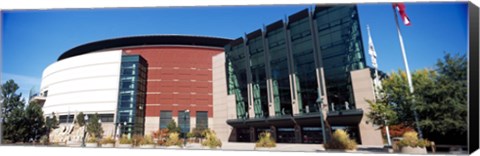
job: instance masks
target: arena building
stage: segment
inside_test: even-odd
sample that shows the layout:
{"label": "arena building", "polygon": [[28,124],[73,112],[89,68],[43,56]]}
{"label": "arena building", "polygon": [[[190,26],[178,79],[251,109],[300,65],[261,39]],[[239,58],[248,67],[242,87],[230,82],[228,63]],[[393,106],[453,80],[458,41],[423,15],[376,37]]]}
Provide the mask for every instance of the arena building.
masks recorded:
{"label": "arena building", "polygon": [[383,145],[381,133],[367,119],[369,106],[366,100],[374,100],[374,95],[371,69],[367,67],[363,47],[358,12],[355,5],[338,5],[334,6],[316,6],[314,10],[306,9],[252,32],[234,40],[212,37],[173,35],[139,36],[110,39],[84,44],[67,51],[60,56],[57,61],[46,68],[43,74],[40,97],[33,97],[44,101],[43,110],[47,116],[55,112],[63,125],[70,125],[79,111],[90,115],[98,112],[106,135],[119,134],[147,134],[160,128],[166,128],[170,120],[175,120],[181,128],[183,133],[188,132],[197,127],[212,128],[222,141],[241,142],[255,142],[261,132],[269,131],[278,143],[308,143],[321,144],[328,138],[330,133],[338,129],[346,130],[360,145]]}
{"label": "arena building", "polygon": [[214,37],[174,35],[157,35],[155,36],[139,36],[110,39],[84,44],[67,51],[60,56],[57,61],[46,68],[43,73],[40,94],[42,98],[35,98],[44,100],[43,109],[46,116],[50,116],[54,112],[62,124],[67,126],[74,121],[74,116],[80,112],[90,115],[95,113],[99,114],[106,135],[113,135],[117,130],[127,134],[144,134],[166,127],[171,120],[175,120],[185,133],[196,127],[212,127],[213,106],[212,101],[212,56],[222,53],[224,45],[232,40]]}

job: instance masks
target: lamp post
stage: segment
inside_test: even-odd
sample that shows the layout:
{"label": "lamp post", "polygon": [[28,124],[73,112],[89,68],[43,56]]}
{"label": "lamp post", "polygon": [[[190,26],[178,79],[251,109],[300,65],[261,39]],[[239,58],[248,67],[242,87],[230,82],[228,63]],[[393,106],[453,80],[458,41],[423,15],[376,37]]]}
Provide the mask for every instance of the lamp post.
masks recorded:
{"label": "lamp post", "polygon": [[317,105],[318,105],[320,116],[320,121],[322,129],[322,134],[323,144],[327,143],[326,142],[326,135],[325,131],[324,118],[322,108],[323,98],[322,98],[320,93],[321,91],[319,87],[318,90],[318,98],[316,100]]}
{"label": "lamp post", "polygon": [[85,144],[86,132],[88,121],[88,115],[86,115],[84,116],[85,122],[84,129],[84,133],[82,141],[82,147],[85,147]]}
{"label": "lamp post", "polygon": [[[186,129],[187,121],[186,122],[187,117],[187,113],[189,113],[189,110],[188,109],[184,111],[184,123],[185,121],[184,125],[184,129]],[[186,137],[186,133],[183,134],[184,138],[184,147],[186,147],[186,142],[187,144]]]}

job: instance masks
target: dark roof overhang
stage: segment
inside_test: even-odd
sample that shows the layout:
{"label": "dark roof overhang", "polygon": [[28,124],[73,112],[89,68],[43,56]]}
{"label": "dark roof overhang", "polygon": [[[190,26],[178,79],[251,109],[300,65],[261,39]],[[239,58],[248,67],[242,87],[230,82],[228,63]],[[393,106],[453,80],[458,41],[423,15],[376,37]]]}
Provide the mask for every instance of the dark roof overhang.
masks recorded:
{"label": "dark roof overhang", "polygon": [[67,51],[60,56],[57,61],[76,56],[89,53],[103,50],[120,48],[125,47],[144,46],[167,45],[178,45],[199,46],[219,48],[224,48],[225,45],[232,41],[231,39],[222,38],[216,37],[198,36],[180,35],[148,35],[146,36],[134,36],[115,38],[97,41],[84,44],[73,48]]}

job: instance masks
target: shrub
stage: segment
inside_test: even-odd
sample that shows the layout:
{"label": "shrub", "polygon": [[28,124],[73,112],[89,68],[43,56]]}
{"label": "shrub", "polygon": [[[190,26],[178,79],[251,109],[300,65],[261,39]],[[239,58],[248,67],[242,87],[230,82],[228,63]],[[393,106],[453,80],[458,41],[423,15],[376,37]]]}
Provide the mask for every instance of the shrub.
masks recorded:
{"label": "shrub", "polygon": [[87,139],[87,143],[96,143],[97,142],[97,138],[94,136],[92,136]]}
{"label": "shrub", "polygon": [[354,139],[350,139],[348,133],[342,130],[336,130],[333,134],[330,140],[325,143],[324,146],[325,149],[337,149],[350,150],[354,150],[357,148],[357,144]]}
{"label": "shrub", "polygon": [[136,134],[134,136],[133,134],[132,141],[132,145],[135,146],[139,146],[141,141],[142,143],[144,139],[144,137],[142,135]]}
{"label": "shrub", "polygon": [[43,135],[40,139],[40,143],[46,145],[50,144],[49,143],[49,139],[47,135],[49,134],[46,135]]}
{"label": "shrub", "polygon": [[414,147],[421,147],[421,148],[430,146],[430,142],[428,140],[422,139],[418,139],[418,133],[414,131],[408,131],[403,134],[403,138],[402,140],[398,142],[398,146],[403,147],[407,146]]}
{"label": "shrub", "polygon": [[115,144],[115,140],[110,136],[104,138],[99,142],[102,144]]}
{"label": "shrub", "polygon": [[221,141],[217,138],[215,132],[210,130],[206,130],[204,134],[205,134],[205,140],[201,143],[203,147],[204,146],[208,146],[210,148],[214,148],[221,147],[222,145]]}
{"label": "shrub", "polygon": [[263,132],[259,134],[259,139],[256,143],[255,147],[268,147],[266,148],[276,147],[276,143],[274,139],[271,137],[271,133],[269,132]]}
{"label": "shrub", "polygon": [[179,133],[181,130],[181,128],[177,126],[176,122],[173,120],[172,120],[168,123],[167,128],[169,132],[175,132]]}
{"label": "shrub", "polygon": [[[414,129],[404,124],[398,124],[396,125],[390,125],[389,128],[390,137],[402,137],[402,135],[406,132],[410,131],[414,131]],[[386,130],[387,129],[383,128],[380,130],[382,131],[382,135],[385,136],[386,136]]]}
{"label": "shrub", "polygon": [[122,136],[119,141],[120,144],[131,144],[132,142],[132,140],[127,137],[129,136],[125,135],[122,135]]}
{"label": "shrub", "polygon": [[145,135],[144,138],[138,143],[141,145],[154,144],[154,141],[152,136],[150,135]]}
{"label": "shrub", "polygon": [[179,133],[175,132],[171,132],[173,133],[170,133],[165,143],[166,146],[175,146],[173,145],[180,146],[181,148],[182,144],[182,143],[180,139],[179,138]]}

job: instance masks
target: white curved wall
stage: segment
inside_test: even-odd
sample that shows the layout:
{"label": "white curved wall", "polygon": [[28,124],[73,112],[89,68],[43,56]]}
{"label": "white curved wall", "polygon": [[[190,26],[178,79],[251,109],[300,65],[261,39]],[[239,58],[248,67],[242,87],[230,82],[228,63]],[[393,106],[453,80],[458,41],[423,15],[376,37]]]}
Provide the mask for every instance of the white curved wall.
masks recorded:
{"label": "white curved wall", "polygon": [[43,107],[44,114],[50,114],[53,112],[58,115],[67,114],[69,111],[71,114],[82,111],[87,114],[98,112],[99,114],[108,113],[115,113],[117,107],[119,83],[120,67],[122,52],[121,50],[98,52],[72,57],[53,63],[44,70],[42,78],[41,88],[41,92],[48,91],[45,103]]}

